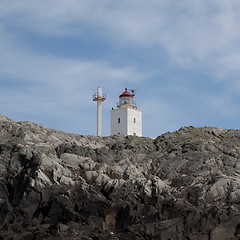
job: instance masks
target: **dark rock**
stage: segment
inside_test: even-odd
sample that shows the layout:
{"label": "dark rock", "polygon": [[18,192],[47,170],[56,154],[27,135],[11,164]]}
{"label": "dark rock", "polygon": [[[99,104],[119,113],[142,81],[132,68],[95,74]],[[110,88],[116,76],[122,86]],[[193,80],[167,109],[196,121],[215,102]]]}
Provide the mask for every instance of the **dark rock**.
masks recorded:
{"label": "dark rock", "polygon": [[240,130],[227,130],[207,127],[203,128],[184,127],[173,133],[166,133],[155,139],[141,137],[125,136],[98,137],[69,134],[29,122],[16,122],[0,115],[0,239],[102,239],[131,239],[135,240],[152,239],[185,239],[202,240],[240,239],[240,165],[239,161],[240,151]]}

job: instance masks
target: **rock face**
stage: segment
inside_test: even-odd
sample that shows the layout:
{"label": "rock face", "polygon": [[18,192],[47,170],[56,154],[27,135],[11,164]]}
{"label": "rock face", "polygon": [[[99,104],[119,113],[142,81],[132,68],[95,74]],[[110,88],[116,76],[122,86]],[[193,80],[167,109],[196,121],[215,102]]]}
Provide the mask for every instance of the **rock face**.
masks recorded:
{"label": "rock face", "polygon": [[215,240],[240,239],[240,130],[226,130],[206,127],[202,128],[184,127],[176,132],[164,134],[155,139],[125,136],[102,137],[86,136],[70,134],[48,128],[29,122],[16,122],[0,115],[0,239],[27,240],[53,239],[118,240],[168,239]]}

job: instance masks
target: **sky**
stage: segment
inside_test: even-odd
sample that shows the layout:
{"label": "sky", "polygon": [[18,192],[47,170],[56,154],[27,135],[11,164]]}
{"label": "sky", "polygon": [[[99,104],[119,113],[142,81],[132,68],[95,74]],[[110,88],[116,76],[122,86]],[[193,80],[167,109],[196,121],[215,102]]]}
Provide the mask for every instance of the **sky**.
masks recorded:
{"label": "sky", "polygon": [[135,99],[137,106],[143,113],[143,136],[156,137],[168,131],[175,131],[184,126],[202,127],[207,126],[231,129],[238,129],[240,125],[240,78],[240,0],[234,0],[124,0],[118,1],[112,0],[0,0],[0,113],[17,121],[30,121],[67,132],[85,135],[96,135],[97,127],[97,105],[91,98],[100,86],[107,95],[107,99],[103,104],[103,118],[102,133],[104,137],[110,135],[110,110],[116,107],[119,95],[124,91],[125,87],[137,89]]}

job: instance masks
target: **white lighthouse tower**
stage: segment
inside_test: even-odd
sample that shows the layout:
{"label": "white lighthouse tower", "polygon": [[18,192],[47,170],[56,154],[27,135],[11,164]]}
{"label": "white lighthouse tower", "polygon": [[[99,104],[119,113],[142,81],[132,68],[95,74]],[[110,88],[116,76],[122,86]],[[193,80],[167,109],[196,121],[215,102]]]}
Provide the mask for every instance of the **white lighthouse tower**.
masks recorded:
{"label": "white lighthouse tower", "polygon": [[142,136],[142,111],[137,109],[136,105],[134,101],[134,90],[132,90],[132,94],[128,92],[127,88],[125,88],[125,90],[119,97],[119,101],[117,105],[118,109],[112,109],[111,112],[111,135],[121,134],[124,135]]}

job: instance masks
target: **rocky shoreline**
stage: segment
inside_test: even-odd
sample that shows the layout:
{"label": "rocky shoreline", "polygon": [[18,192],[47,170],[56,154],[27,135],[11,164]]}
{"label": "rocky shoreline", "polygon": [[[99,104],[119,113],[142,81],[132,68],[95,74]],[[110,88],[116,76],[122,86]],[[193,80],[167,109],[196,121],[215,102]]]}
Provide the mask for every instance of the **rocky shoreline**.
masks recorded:
{"label": "rocky shoreline", "polygon": [[29,122],[17,122],[0,115],[0,239],[12,239],[16,240],[31,239],[81,239],[85,240],[130,239],[136,240],[151,239],[231,240],[240,239],[240,130],[229,130],[207,127],[202,128],[184,127],[175,132],[164,134],[155,139],[129,136],[115,136],[105,137],[85,136],[66,133]]}

